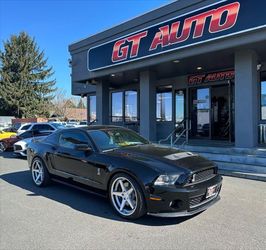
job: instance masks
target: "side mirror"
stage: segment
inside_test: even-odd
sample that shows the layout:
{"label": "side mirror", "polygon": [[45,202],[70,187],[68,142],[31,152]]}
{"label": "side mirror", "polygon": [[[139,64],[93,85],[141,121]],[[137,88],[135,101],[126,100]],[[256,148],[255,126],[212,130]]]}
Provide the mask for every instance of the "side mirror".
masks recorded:
{"label": "side mirror", "polygon": [[92,151],[92,148],[87,144],[79,144],[75,145],[75,150],[79,151],[90,152]]}

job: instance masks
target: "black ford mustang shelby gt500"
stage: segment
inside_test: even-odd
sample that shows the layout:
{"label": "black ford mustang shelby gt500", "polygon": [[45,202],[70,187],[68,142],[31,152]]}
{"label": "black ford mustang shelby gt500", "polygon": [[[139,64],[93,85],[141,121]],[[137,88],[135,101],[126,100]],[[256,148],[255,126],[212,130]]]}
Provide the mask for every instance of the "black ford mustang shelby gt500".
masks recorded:
{"label": "black ford mustang shelby gt500", "polygon": [[220,199],[219,195],[221,188],[222,178],[217,172],[217,166],[212,162],[198,155],[176,149],[153,144],[132,131],[124,128],[113,126],[91,126],[87,127],[66,129],[60,130],[41,140],[33,142],[28,146],[27,158],[34,183],[38,186],[46,186],[52,180],[67,183],[89,191],[108,196],[113,207],[120,216],[131,219],[136,219],[147,213],[151,215],[168,217],[172,217],[192,215],[205,210]]}

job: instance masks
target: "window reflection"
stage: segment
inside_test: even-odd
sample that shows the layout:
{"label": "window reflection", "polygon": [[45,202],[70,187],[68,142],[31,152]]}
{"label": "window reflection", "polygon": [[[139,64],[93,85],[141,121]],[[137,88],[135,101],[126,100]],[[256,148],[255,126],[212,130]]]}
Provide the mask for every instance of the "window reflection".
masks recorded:
{"label": "window reflection", "polygon": [[157,92],[156,97],[156,120],[159,121],[172,121],[172,92],[170,91],[166,91],[168,92]]}
{"label": "window reflection", "polygon": [[96,96],[89,96],[89,122],[92,122],[96,120]]}
{"label": "window reflection", "polygon": [[120,122],[124,119],[122,119],[123,115],[123,92],[116,92],[112,93],[112,122]]}
{"label": "window reflection", "polygon": [[198,135],[202,136],[207,137],[209,136],[210,124],[210,109],[209,111],[210,106],[209,95],[210,89],[208,88],[205,88],[201,89],[197,89],[197,129]]}
{"label": "window reflection", "polygon": [[128,122],[136,122],[137,120],[137,91],[125,91],[125,121]]}
{"label": "window reflection", "polygon": [[184,99],[184,91],[179,91],[177,92],[176,93],[176,123],[178,123],[184,120],[184,108],[185,104]]}
{"label": "window reflection", "polygon": [[262,120],[266,120],[266,72],[262,72],[261,75],[261,118]]}

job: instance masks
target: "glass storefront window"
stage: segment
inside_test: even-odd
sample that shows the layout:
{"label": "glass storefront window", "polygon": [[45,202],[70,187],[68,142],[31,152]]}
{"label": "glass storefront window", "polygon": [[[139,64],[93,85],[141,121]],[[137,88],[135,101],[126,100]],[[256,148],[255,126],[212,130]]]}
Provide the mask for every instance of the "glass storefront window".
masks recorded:
{"label": "glass storefront window", "polygon": [[198,135],[203,136],[209,137],[210,127],[210,99],[209,101],[210,89],[208,88],[205,88],[201,89],[197,89],[197,98],[196,102],[197,108],[197,129]]}
{"label": "glass storefront window", "polygon": [[115,92],[113,93],[112,94],[112,112],[111,110],[112,118],[112,122],[119,122],[123,121],[123,92]]}
{"label": "glass storefront window", "polygon": [[96,120],[96,96],[91,96],[87,97],[89,98],[89,122],[92,122]]}
{"label": "glass storefront window", "polygon": [[192,99],[191,114],[191,133],[192,137],[209,137],[210,135],[210,88],[201,88],[197,89],[192,89],[190,90]]}
{"label": "glass storefront window", "polygon": [[137,91],[125,91],[125,121],[128,122],[136,122],[137,120]]}
{"label": "glass storefront window", "polygon": [[261,118],[262,120],[266,120],[266,72],[262,72],[261,75],[261,95],[260,93],[261,97]]}
{"label": "glass storefront window", "polygon": [[170,92],[160,92],[156,94],[156,120],[159,121],[172,121],[172,92],[168,91]]}
{"label": "glass storefront window", "polygon": [[183,121],[184,119],[184,110],[185,102],[184,97],[185,99],[184,92],[185,91],[179,91],[175,93],[177,94],[175,96],[176,100],[176,104],[175,102],[176,107],[175,112],[176,110],[176,123],[179,123]]}

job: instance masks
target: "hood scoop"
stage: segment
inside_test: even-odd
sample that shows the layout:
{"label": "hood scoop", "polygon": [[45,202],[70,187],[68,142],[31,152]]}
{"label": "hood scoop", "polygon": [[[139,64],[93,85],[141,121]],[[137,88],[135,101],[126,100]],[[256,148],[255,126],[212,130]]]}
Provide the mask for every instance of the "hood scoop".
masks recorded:
{"label": "hood scoop", "polygon": [[172,161],[178,160],[193,156],[197,156],[198,155],[191,153],[193,152],[178,152],[180,153],[176,153],[164,156],[164,158]]}

